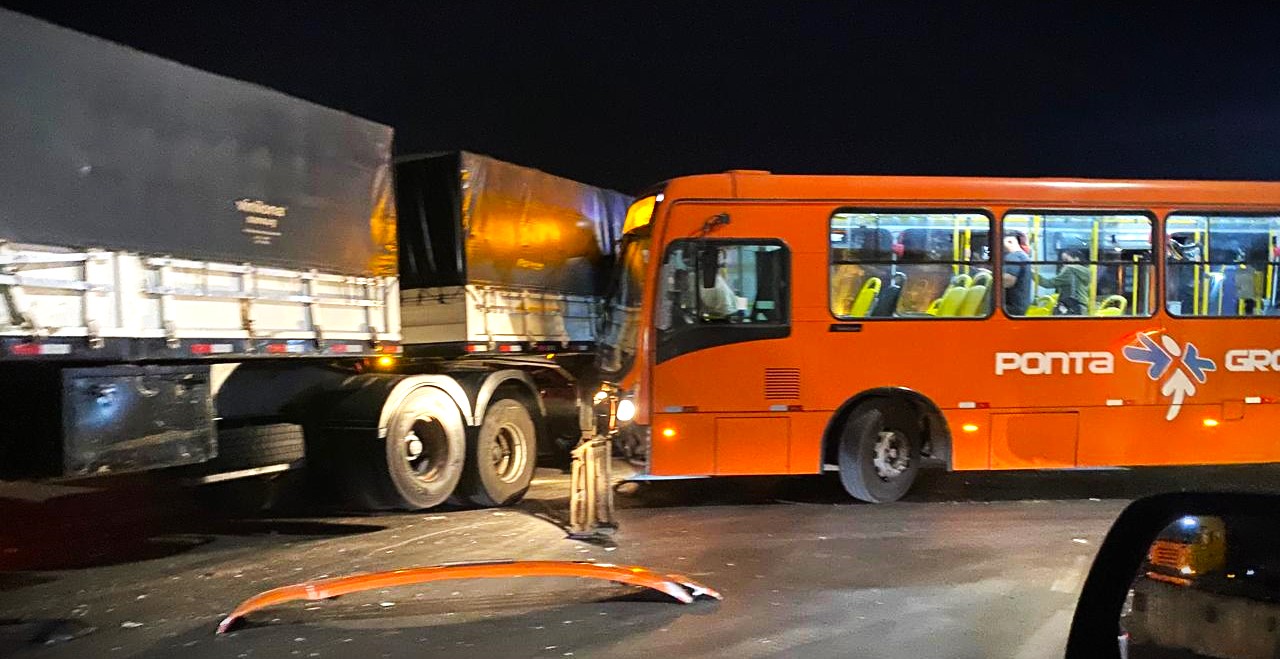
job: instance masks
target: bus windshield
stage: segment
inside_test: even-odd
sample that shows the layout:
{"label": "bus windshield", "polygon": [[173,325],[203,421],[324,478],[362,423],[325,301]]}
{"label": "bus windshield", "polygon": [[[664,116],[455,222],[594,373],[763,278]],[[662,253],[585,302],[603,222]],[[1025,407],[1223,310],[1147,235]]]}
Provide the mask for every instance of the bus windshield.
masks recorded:
{"label": "bus windshield", "polygon": [[635,356],[639,332],[641,304],[645,271],[649,256],[650,242],[648,231],[628,235],[624,238],[611,291],[605,303],[599,346],[599,364],[602,372],[619,379],[630,370]]}

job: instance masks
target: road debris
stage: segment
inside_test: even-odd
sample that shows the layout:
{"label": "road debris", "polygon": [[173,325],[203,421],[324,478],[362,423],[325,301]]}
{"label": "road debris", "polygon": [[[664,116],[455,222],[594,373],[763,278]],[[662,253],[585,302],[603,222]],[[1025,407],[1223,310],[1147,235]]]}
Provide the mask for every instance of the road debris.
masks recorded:
{"label": "road debris", "polygon": [[281,587],[261,593],[244,601],[222,620],[217,629],[218,634],[226,633],[251,612],[285,602],[301,600],[313,601],[331,599],[353,593],[451,579],[537,577],[579,577],[610,581],[647,588],[661,592],[684,604],[689,604],[702,597],[723,599],[718,592],[681,574],[661,574],[642,567],[574,561],[498,561],[493,562],[459,563],[338,577]]}

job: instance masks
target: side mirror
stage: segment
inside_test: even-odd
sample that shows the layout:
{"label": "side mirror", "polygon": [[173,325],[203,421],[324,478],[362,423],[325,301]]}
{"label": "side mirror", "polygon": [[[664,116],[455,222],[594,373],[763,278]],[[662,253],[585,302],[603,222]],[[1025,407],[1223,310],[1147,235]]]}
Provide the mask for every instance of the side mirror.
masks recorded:
{"label": "side mirror", "polygon": [[1179,493],[1151,497],[1134,502],[1119,516],[1100,548],[1078,602],[1067,647],[1067,657],[1200,657],[1243,658],[1280,656],[1280,552],[1276,551],[1276,538],[1280,538],[1280,496],[1241,494],[1201,494]]}
{"label": "side mirror", "polygon": [[718,252],[715,250],[703,250],[700,256],[698,265],[701,284],[702,288],[707,289],[714,288],[716,281],[716,277],[718,270]]}

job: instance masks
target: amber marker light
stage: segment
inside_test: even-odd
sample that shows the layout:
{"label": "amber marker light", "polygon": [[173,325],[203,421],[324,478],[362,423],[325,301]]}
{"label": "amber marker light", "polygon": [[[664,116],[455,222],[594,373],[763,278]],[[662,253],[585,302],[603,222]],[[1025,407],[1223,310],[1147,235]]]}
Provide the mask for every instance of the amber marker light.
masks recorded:
{"label": "amber marker light", "polygon": [[1211,428],[1219,426],[1220,422],[1216,419],[1211,418],[1207,418],[1203,420],[1203,425],[1207,428]]}
{"label": "amber marker light", "polygon": [[669,439],[676,437],[676,429],[668,427],[662,430],[662,436]]}
{"label": "amber marker light", "polygon": [[973,433],[979,431],[979,426],[975,424],[965,424],[962,426],[962,430],[967,433]]}

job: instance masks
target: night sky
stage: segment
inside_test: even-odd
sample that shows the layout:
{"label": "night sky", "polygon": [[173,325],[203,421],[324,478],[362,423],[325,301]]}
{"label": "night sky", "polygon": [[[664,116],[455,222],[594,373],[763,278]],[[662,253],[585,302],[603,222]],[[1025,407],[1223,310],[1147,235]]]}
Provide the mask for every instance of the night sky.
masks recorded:
{"label": "night sky", "polygon": [[444,2],[109,2],[0,0],[1,5],[217,73],[248,80],[393,126],[399,153],[464,148],[627,192],[681,174],[752,168],[791,173],[854,173],[1280,179],[1280,7],[1275,3],[1022,3],[963,8],[958,3],[856,2]]}

